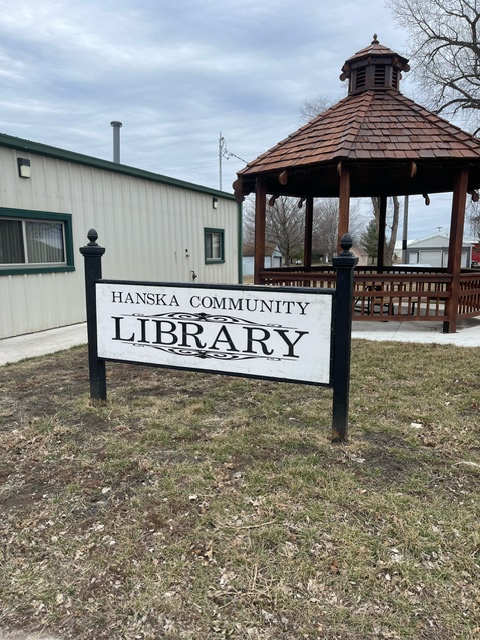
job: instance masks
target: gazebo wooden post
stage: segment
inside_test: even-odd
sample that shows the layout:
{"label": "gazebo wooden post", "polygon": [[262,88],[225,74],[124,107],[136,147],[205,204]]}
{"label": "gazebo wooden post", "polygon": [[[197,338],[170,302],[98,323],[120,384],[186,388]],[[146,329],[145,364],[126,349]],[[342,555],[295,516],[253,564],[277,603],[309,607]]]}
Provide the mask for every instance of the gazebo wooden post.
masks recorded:
{"label": "gazebo wooden post", "polygon": [[443,333],[455,333],[457,324],[462,251],[467,189],[469,173],[468,168],[462,168],[457,170],[452,201],[452,211],[450,231],[448,262],[447,270],[448,274],[452,275],[452,280],[447,289],[451,293],[446,302],[446,315],[449,319],[443,323]]}
{"label": "gazebo wooden post", "polygon": [[304,251],[304,266],[305,270],[310,271],[312,264],[312,247],[313,225],[313,196],[309,196],[306,201],[305,228]]}
{"label": "gazebo wooden post", "polygon": [[260,276],[260,272],[264,270],[265,266],[265,247],[266,217],[266,183],[257,177],[256,182],[255,220],[255,251],[254,274],[254,284],[262,284]]}
{"label": "gazebo wooden post", "polygon": [[385,265],[385,249],[386,227],[387,198],[384,194],[380,198],[379,218],[378,235],[378,242],[377,265],[377,269],[378,273],[383,273],[383,269]]}
{"label": "gazebo wooden post", "polygon": [[340,175],[339,194],[339,215],[337,252],[340,253],[340,241],[344,234],[348,233],[349,223],[350,193],[350,170],[349,166],[339,162],[338,171]]}

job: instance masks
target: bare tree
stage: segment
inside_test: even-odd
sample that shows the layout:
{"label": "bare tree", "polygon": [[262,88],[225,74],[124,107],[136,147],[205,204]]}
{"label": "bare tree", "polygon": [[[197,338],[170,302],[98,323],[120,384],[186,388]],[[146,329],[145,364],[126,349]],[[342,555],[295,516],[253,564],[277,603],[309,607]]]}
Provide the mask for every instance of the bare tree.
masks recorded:
{"label": "bare tree", "polygon": [[428,107],[437,113],[470,115],[475,123],[473,128],[475,136],[480,130],[480,47],[479,34],[480,4],[475,0],[388,0],[387,5],[393,12],[398,23],[405,28],[409,35],[410,58],[413,63],[412,77],[416,79]]}
{"label": "bare tree", "polygon": [[308,122],[325,111],[336,102],[329,96],[320,95],[310,100],[305,100],[302,104],[299,110],[300,120],[303,122]]}
{"label": "bare tree", "polygon": [[267,205],[266,234],[267,241],[276,243],[286,265],[290,264],[293,256],[303,251],[304,237],[305,233],[304,216],[304,212],[298,207],[297,200],[283,196],[280,196],[275,200],[274,205]]}
{"label": "bare tree", "polygon": [[[338,244],[339,204],[338,199],[332,198],[314,199],[314,223],[312,236],[313,238],[313,253],[329,259],[336,255]],[[361,215],[357,204],[353,204],[350,209],[349,224],[349,232],[355,245],[357,244],[365,228],[365,223]]]}
{"label": "bare tree", "polygon": [[[466,122],[466,127],[477,136],[480,132],[480,3],[475,0],[388,0],[387,5],[393,12],[399,25],[405,28],[409,36],[409,46],[412,65],[411,75],[416,81],[426,105],[435,112],[447,116],[462,115]],[[480,217],[477,203],[471,203],[467,211],[467,217],[472,233],[480,236]]]}
{"label": "bare tree", "polygon": [[[285,266],[290,264],[293,258],[302,256],[304,250],[305,228],[305,206],[299,207],[299,200],[280,195],[272,205],[267,205],[266,212],[266,241],[275,244],[281,252]],[[339,215],[338,200],[334,198],[318,198],[314,200],[312,238],[312,253],[315,258],[326,257],[330,258],[336,254],[338,239],[338,225]],[[244,241],[253,244],[255,239],[255,205],[253,199],[248,199],[244,206]],[[359,207],[355,203],[350,212],[350,227],[349,231],[354,241],[358,242],[366,224],[359,211]]]}
{"label": "bare tree", "polygon": [[[285,265],[289,265],[293,256],[303,253],[304,239],[304,209],[298,208],[298,200],[280,195],[272,204],[268,204],[266,210],[266,228],[265,235],[266,241],[275,244],[281,253]],[[251,199],[244,207],[244,238],[254,239],[255,217],[255,209],[254,204]]]}
{"label": "bare tree", "polygon": [[480,239],[480,202],[472,202],[468,206],[468,220],[470,229],[470,233]]}
{"label": "bare tree", "polygon": [[[400,204],[398,196],[393,196],[391,200],[392,204],[391,213],[389,217],[389,221],[386,225],[390,227],[390,236],[385,232],[384,259],[384,266],[391,266],[393,262],[398,226],[400,209]],[[380,217],[380,198],[372,197],[372,201],[375,219],[377,224],[377,229],[379,229]]]}
{"label": "bare tree", "polygon": [[243,243],[254,245],[255,241],[255,198],[251,195],[245,198],[243,205]]}
{"label": "bare tree", "polygon": [[312,245],[312,252],[314,256],[322,256],[325,261],[329,261],[337,253],[338,237],[338,227],[339,217],[338,200],[324,198],[315,200],[313,216]]}

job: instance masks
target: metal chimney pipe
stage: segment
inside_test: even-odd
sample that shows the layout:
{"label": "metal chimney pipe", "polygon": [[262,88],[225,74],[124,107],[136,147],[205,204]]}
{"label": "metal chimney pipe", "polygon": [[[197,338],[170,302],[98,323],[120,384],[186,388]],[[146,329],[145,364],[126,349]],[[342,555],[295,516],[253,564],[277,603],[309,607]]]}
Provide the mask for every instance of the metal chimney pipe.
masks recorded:
{"label": "metal chimney pipe", "polygon": [[113,121],[110,123],[113,128],[113,162],[120,163],[120,128],[122,127],[122,123],[118,121]]}

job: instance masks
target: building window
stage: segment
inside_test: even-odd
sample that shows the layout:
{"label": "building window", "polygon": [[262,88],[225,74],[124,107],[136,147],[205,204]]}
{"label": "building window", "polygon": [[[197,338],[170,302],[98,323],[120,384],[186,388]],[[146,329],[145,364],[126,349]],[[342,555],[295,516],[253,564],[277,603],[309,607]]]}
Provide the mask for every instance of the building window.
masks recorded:
{"label": "building window", "polygon": [[0,208],[0,275],[6,275],[55,271],[74,271],[72,233],[71,224],[71,215],[54,213],[8,209]]}
{"label": "building window", "polygon": [[206,229],[205,231],[205,249],[206,263],[220,263],[225,261],[224,246],[224,229]]}

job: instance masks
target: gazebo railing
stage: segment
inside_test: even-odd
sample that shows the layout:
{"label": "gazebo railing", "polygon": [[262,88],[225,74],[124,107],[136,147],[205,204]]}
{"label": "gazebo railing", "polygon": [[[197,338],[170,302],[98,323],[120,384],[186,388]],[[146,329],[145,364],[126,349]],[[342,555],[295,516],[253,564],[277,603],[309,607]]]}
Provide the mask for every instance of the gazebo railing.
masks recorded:
{"label": "gazebo railing", "polygon": [[[451,274],[447,274],[445,269],[439,269],[400,267],[385,267],[381,272],[375,267],[357,267],[354,275],[353,320],[383,321],[388,320],[449,321],[446,308],[446,303],[450,296]],[[296,286],[322,288],[333,288],[335,284],[335,273],[331,267],[317,267],[307,271],[302,268],[285,269],[267,269],[260,272],[261,283],[274,286]],[[480,315],[480,271],[464,270],[460,276],[460,286],[458,304],[458,319]]]}
{"label": "gazebo railing", "polygon": [[458,308],[459,317],[466,318],[480,315],[480,271],[471,271],[461,272],[460,278],[460,282]]}

